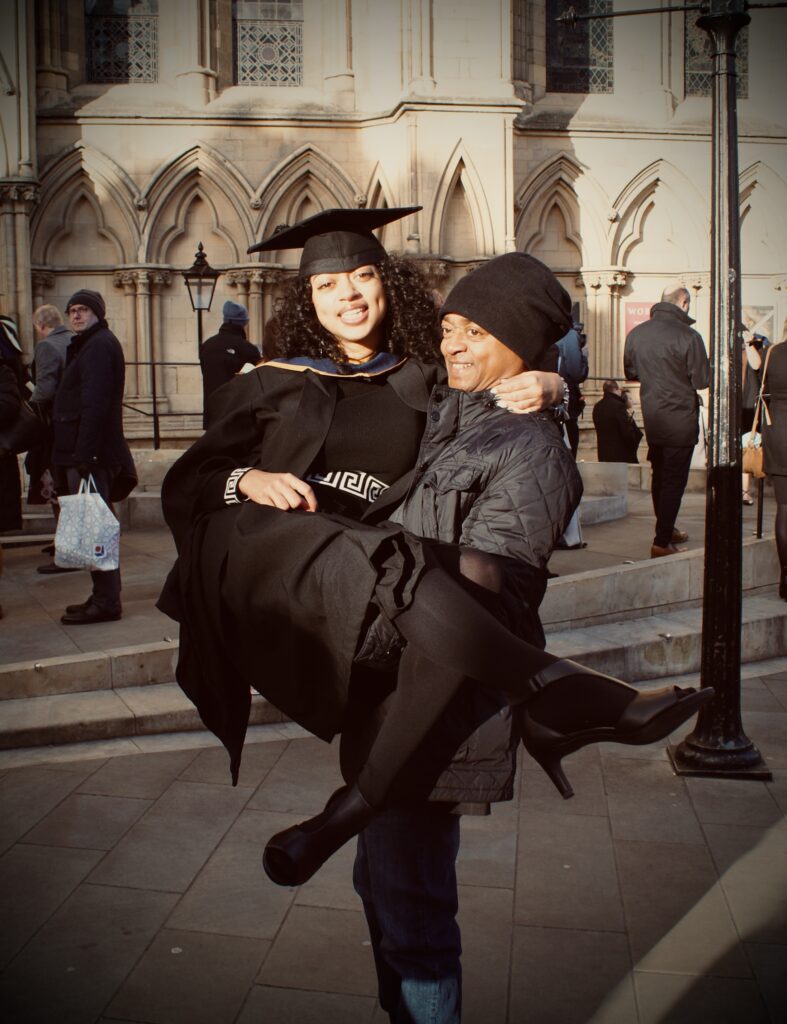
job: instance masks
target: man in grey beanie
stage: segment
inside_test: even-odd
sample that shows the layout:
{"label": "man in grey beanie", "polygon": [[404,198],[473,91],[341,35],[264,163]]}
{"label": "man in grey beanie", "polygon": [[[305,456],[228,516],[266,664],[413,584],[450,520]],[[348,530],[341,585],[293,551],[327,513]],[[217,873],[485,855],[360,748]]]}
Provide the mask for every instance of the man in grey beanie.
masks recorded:
{"label": "man in grey beanie", "polygon": [[201,346],[199,356],[203,382],[203,427],[207,427],[208,417],[207,409],[209,396],[218,388],[238,373],[245,364],[255,365],[260,359],[260,353],[257,347],[248,341],[246,335],[246,328],[249,321],[247,307],[228,299],[223,305],[223,322],[217,334],[206,340]]}

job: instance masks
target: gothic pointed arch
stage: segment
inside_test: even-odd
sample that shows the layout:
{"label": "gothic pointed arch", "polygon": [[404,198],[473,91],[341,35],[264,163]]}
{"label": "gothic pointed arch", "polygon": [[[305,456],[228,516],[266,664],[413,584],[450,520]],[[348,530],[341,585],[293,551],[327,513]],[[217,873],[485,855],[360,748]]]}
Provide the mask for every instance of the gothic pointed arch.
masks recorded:
{"label": "gothic pointed arch", "polygon": [[154,263],[170,263],[172,243],[184,232],[188,211],[196,198],[203,202],[212,233],[222,239],[223,261],[235,263],[244,261],[247,248],[255,240],[250,208],[252,196],[251,186],[239,171],[219,153],[203,142],[177,155],[165,163],[150,180],[142,198],[146,211],[143,227],[140,258],[144,261]]}
{"label": "gothic pointed arch", "polygon": [[258,240],[271,234],[279,224],[292,224],[305,217],[331,207],[357,207],[361,198],[359,189],[336,162],[311,145],[304,145],[275,167],[259,186],[254,194],[252,205],[261,211],[254,231]]}
{"label": "gothic pointed arch", "polygon": [[741,269],[743,274],[772,275],[776,268],[784,266],[787,261],[787,245],[779,218],[774,216],[774,211],[787,209],[787,183],[771,168],[759,160],[741,171],[739,178],[739,193]]}
{"label": "gothic pointed arch", "polygon": [[[87,258],[86,253],[90,253],[89,236],[83,236],[90,218],[94,218],[98,237],[114,249],[113,262],[120,263],[133,261],[139,245],[139,192],[132,180],[121,167],[99,150],[80,141],[50,161],[41,174],[41,198],[31,222],[31,245],[33,263],[40,265],[56,262],[54,255],[73,266],[95,263],[96,250]],[[102,247],[102,258],[109,260],[109,251]],[[77,213],[81,228],[75,229]],[[65,241],[70,233],[73,237],[70,242]]]}
{"label": "gothic pointed arch", "polygon": [[[385,175],[382,165],[378,162],[373,169],[364,192],[365,204],[366,208],[386,208],[398,205],[394,198],[394,193]],[[383,227],[377,233],[378,238],[385,249],[389,251],[403,250],[403,238],[407,233],[407,226],[415,223],[410,217],[402,222],[398,221]]]}
{"label": "gothic pointed arch", "polygon": [[638,270],[659,271],[674,274],[685,269],[707,267],[709,255],[708,232],[701,212],[708,210],[706,202],[688,178],[669,162],[659,159],[644,168],[627,183],[613,203],[615,226],[612,236],[609,259],[610,264]]}
{"label": "gothic pointed arch", "polygon": [[563,269],[605,265],[608,246],[602,212],[610,207],[605,192],[587,170],[568,154],[559,154],[535,169],[522,184],[515,195],[515,233],[517,249],[540,257],[552,266],[556,257]]}
{"label": "gothic pointed arch", "polygon": [[457,259],[472,259],[494,255],[494,237],[491,215],[480,177],[461,139],[446,163],[437,188],[431,215],[428,239],[428,251]]}

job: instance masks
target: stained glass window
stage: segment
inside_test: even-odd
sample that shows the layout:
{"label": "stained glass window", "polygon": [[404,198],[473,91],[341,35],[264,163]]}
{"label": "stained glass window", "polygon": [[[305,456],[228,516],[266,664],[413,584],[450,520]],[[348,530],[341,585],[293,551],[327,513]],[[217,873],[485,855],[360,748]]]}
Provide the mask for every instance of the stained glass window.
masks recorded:
{"label": "stained glass window", "polygon": [[256,0],[235,0],[233,7],[235,31],[235,82],[240,85],[260,85],[301,86],[303,79],[303,0],[264,2]]}
{"label": "stained glass window", "polygon": [[[685,19],[684,50],[685,96],[710,96],[712,92],[713,64],[711,42],[707,32],[696,25],[696,15],[688,14]],[[736,65],[737,77],[736,88],[738,98],[746,98],[748,94],[748,27],[744,27],[736,36]]]}
{"label": "stained glass window", "polygon": [[158,0],[85,0],[87,59],[87,81],[101,83],[156,82],[158,78]]}
{"label": "stained glass window", "polygon": [[613,20],[602,18],[577,22],[571,29],[563,23],[558,24],[555,19],[572,5],[577,15],[608,13],[612,10],[611,0],[546,0],[547,69],[547,91],[581,93],[612,93],[614,84],[613,69]]}

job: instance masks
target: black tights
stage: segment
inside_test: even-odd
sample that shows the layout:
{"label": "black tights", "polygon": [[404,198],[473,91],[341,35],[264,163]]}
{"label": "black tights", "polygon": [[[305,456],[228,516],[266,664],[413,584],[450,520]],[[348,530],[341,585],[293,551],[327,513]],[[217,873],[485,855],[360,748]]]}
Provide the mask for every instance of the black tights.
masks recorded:
{"label": "black tights", "polygon": [[[373,806],[381,806],[394,779],[419,746],[465,680],[473,680],[502,693],[512,703],[530,700],[529,711],[538,705],[538,720],[571,729],[607,720],[611,713],[615,719],[637,691],[609,679],[602,696],[599,689],[605,681],[577,688],[575,674],[549,686],[532,701],[535,691],[530,677],[559,659],[514,636],[444,568],[434,567],[427,570],[417,585],[411,605],[395,619],[397,628],[407,643],[398,668],[396,688],[382,725],[356,782],[363,796]],[[459,571],[474,582],[483,578],[488,588],[496,585],[494,560],[463,552]]]}

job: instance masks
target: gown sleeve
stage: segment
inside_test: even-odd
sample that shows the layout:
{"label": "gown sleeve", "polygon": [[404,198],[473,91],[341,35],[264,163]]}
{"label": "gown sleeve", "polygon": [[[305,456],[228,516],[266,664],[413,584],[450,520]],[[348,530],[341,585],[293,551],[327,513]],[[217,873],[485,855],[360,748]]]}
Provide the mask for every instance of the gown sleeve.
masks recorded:
{"label": "gown sleeve", "polygon": [[227,503],[228,481],[237,483],[239,470],[251,468],[257,464],[262,443],[267,429],[278,417],[276,410],[267,399],[257,373],[249,373],[220,389],[220,400],[211,409],[211,426],[173,465],[165,477],[162,487],[162,503],[165,519],[172,532],[179,551],[188,531],[201,516],[224,507]]}

